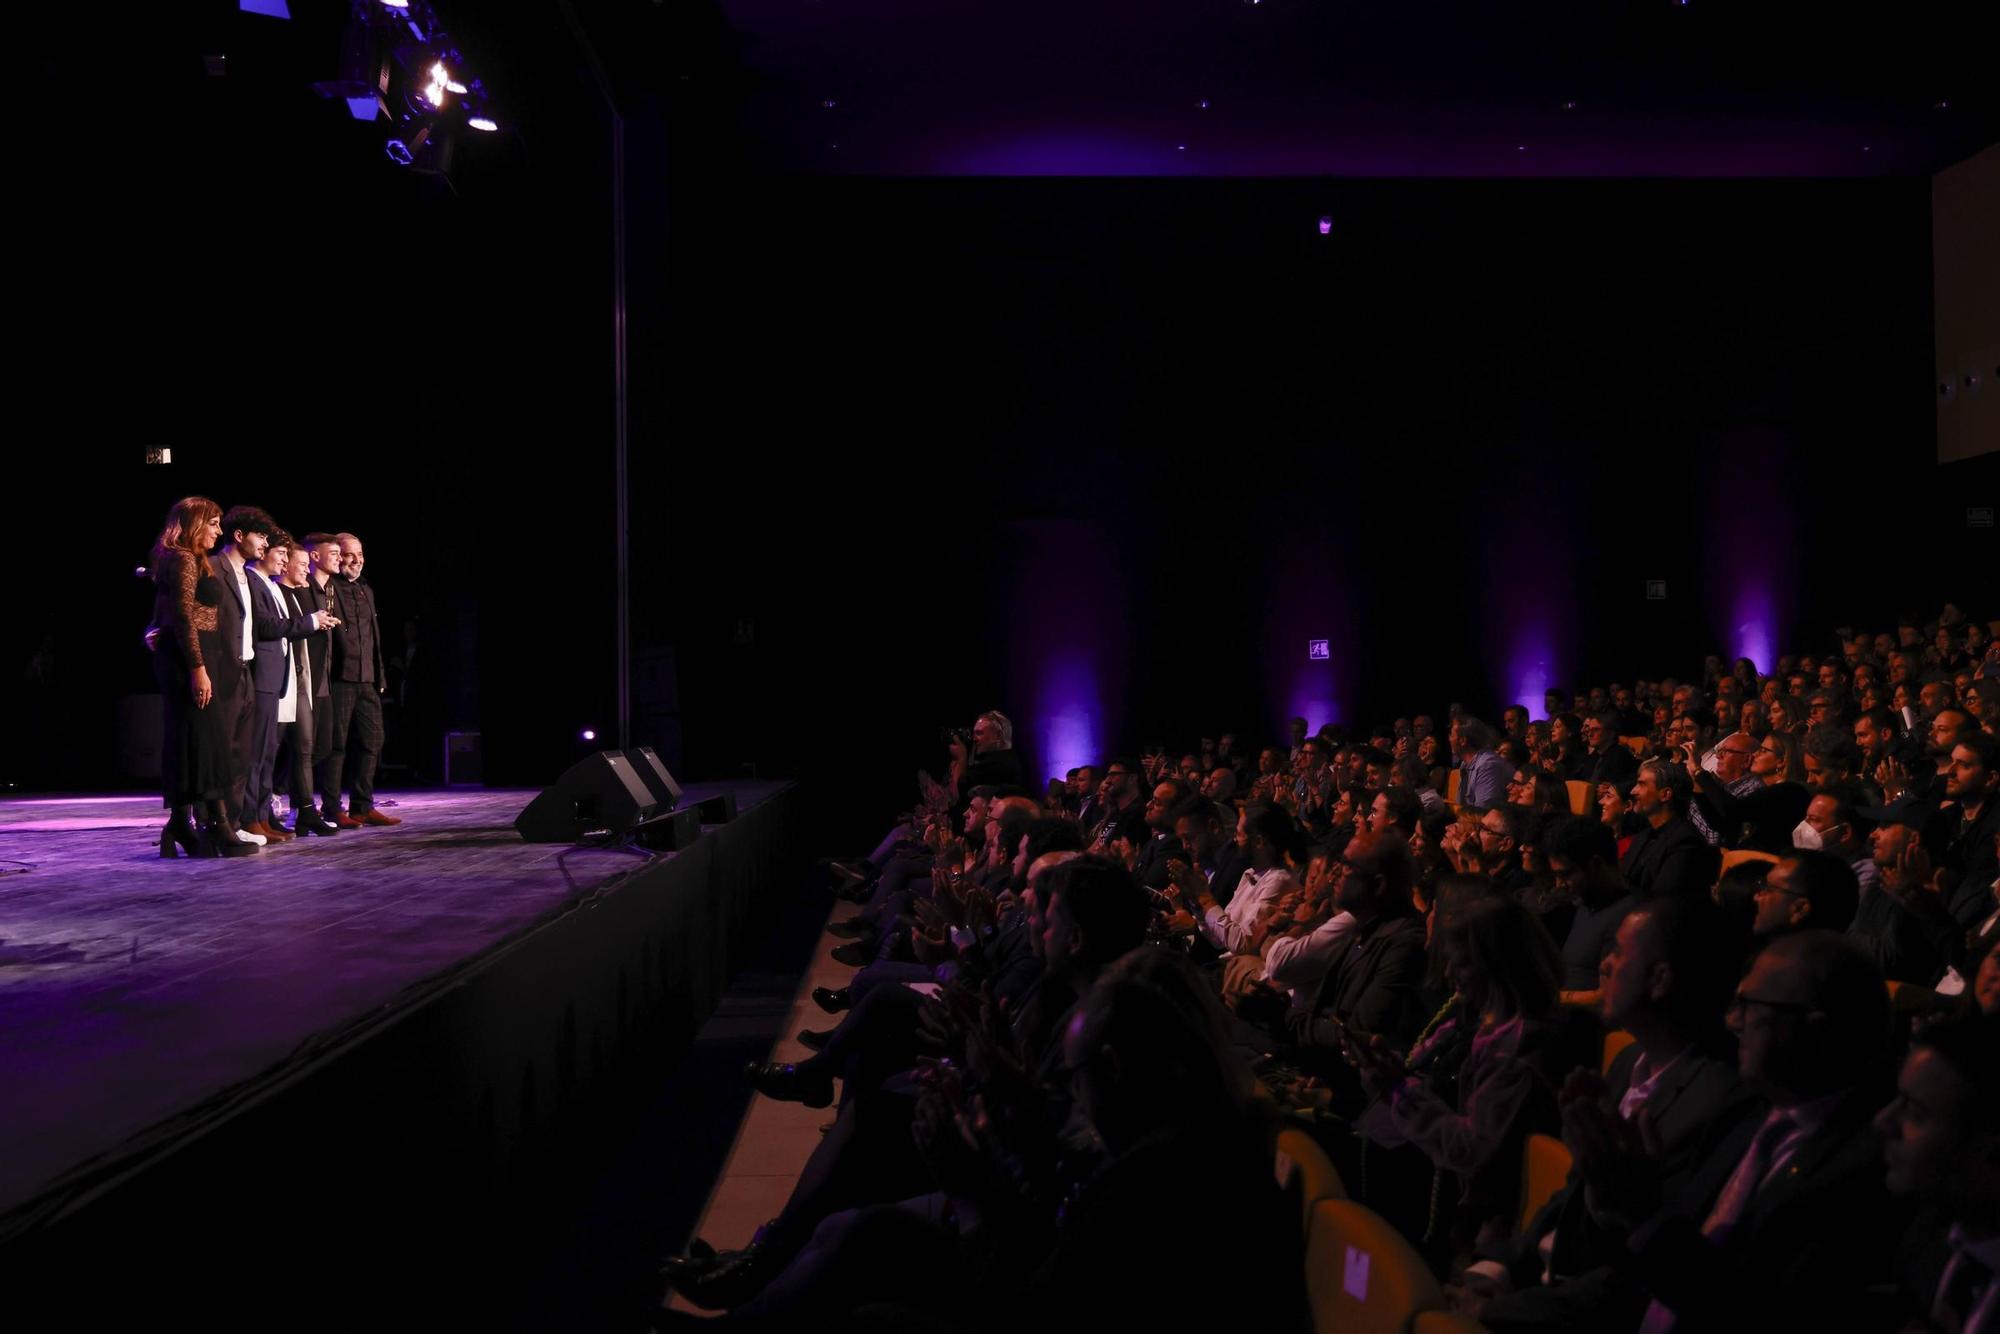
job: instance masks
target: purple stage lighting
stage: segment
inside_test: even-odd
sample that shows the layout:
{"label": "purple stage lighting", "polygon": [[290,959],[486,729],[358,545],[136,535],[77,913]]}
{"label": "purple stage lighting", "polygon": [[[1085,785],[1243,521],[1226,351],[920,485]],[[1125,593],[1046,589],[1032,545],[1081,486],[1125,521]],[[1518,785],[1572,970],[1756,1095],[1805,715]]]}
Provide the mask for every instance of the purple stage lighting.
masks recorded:
{"label": "purple stage lighting", "polygon": [[1518,627],[1507,657],[1506,701],[1526,709],[1531,718],[1543,716],[1545,691],[1557,680],[1550,667],[1554,656],[1546,626],[1529,623]]}
{"label": "purple stage lighting", "polygon": [[1098,697],[1098,674],[1088,649],[1070,648],[1053,651],[1043,664],[1037,688],[1040,726],[1039,751],[1043,767],[1056,775],[1086,764],[1101,762],[1099,727],[1102,706]]}
{"label": "purple stage lighting", "polygon": [[1333,228],[1333,220],[1331,216],[1321,216],[1318,222],[1318,230],[1320,235],[1324,236],[1330,234]]}
{"label": "purple stage lighting", "polygon": [[597,738],[597,734],[594,729],[586,728],[580,733],[581,739],[587,742],[594,742]]}
{"label": "purple stage lighting", "polygon": [[1760,673],[1774,670],[1776,663],[1774,626],[1776,620],[1773,599],[1768,589],[1760,586],[1745,586],[1738,589],[1732,608],[1732,649],[1734,656],[1749,659],[1756,665]]}
{"label": "purple stage lighting", "polygon": [[242,12],[261,15],[288,21],[291,17],[286,0],[239,0],[239,8]]}
{"label": "purple stage lighting", "polygon": [[497,130],[497,123],[488,117],[480,116],[470,117],[467,123],[470,128],[484,132],[493,132]]}

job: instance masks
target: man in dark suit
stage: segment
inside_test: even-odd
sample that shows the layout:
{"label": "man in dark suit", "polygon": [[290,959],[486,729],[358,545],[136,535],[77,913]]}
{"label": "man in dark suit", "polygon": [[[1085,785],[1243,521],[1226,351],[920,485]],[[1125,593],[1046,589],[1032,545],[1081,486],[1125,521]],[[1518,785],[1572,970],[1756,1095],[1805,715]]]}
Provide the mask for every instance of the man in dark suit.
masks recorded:
{"label": "man in dark suit", "polygon": [[1665,893],[1708,894],[1719,876],[1720,856],[1684,816],[1691,796],[1691,783],[1683,767],[1653,759],[1642,764],[1630,793],[1633,813],[1643,822],[1621,861],[1620,869],[1628,886],[1641,895]]}
{"label": "man in dark suit", "polygon": [[1908,1212],[1892,1203],[1884,1187],[1881,1142],[1870,1124],[1886,1096],[1891,1037],[1888,995],[1871,959],[1835,932],[1807,930],[1772,940],[1738,984],[1729,1019],[1738,1039],[1738,1071],[1768,1101],[1768,1109],[1712,1136],[1677,1205],[1662,1206],[1658,1163],[1642,1150],[1639,1133],[1593,1100],[1573,1100],[1564,1108],[1565,1139],[1575,1155],[1595,1222],[1626,1237],[1621,1260],[1652,1295],[1640,1332],[1884,1327],[1893,1250],[1883,1239],[1899,1235]]}
{"label": "man in dark suit", "polygon": [[234,506],[222,517],[223,546],[208,558],[223,592],[218,604],[218,630],[229,651],[222,663],[208,665],[214,688],[214,706],[221,710],[222,728],[228,744],[231,783],[225,807],[241,841],[263,845],[266,837],[241,827],[253,818],[248,811],[249,784],[255,758],[253,751],[255,699],[251,668],[255,656],[251,575],[248,568],[262,558],[276,525],[267,513],[253,506]]}
{"label": "man in dark suit", "polygon": [[[320,722],[330,711],[330,692],[325,674],[330,630],[319,630],[293,642],[291,657],[296,692],[295,721],[280,728],[280,755],[275,772],[285,778],[295,816],[293,831],[296,835],[333,835],[339,828],[323,820],[314,802],[313,768]],[[312,586],[311,539],[295,543],[279,590],[292,616],[305,617],[327,612],[323,594]]]}
{"label": "man in dark suit", "polygon": [[[340,624],[334,635],[331,658],[332,726],[322,797],[327,804],[322,816],[344,829],[401,824],[401,820],[373,809],[374,784],[383,738],[381,695],[386,691],[386,667],[379,623],[372,588],[362,579],[366,556],[360,539],[351,533],[338,534],[342,561],[340,575],[329,583],[332,608]],[[340,812],[339,801],[345,756],[351,740],[358,750],[348,811]]]}
{"label": "man in dark suit", "polygon": [[1924,1211],[1899,1248],[1899,1271],[1911,1328],[1985,1334],[2000,1328],[2000,1068],[1992,1058],[2000,1048],[2000,1016],[1973,1015],[1931,1025],[1915,1034],[1898,1079],[1898,1095],[1875,1120],[1884,1138],[1887,1186],[1893,1196],[1918,1201]]}
{"label": "man in dark suit", "polygon": [[1420,990],[1426,971],[1423,924],[1410,903],[1414,865],[1401,833],[1392,830],[1378,834],[1368,830],[1357,833],[1344,850],[1345,873],[1337,893],[1338,910],[1353,914],[1356,926],[1337,945],[1310,1005],[1285,1015],[1284,1025],[1304,1064],[1318,1073],[1358,1086],[1340,1055],[1343,1039],[1380,1035],[1398,1050],[1406,1050],[1426,1017]]}
{"label": "man in dark suit", "polygon": [[[1634,1039],[1601,1080],[1582,1070],[1571,1077],[1566,1097],[1596,1097],[1629,1124],[1644,1114],[1655,1140],[1664,1200],[1679,1201],[1704,1144],[1732,1121],[1761,1106],[1743,1083],[1721,1037],[1721,1019],[1736,965],[1719,910],[1704,896],[1652,896],[1623,917],[1600,965],[1599,1014],[1606,1028],[1627,1030]],[[1581,1176],[1573,1171],[1568,1182],[1521,1233],[1469,1268],[1459,1286],[1473,1300],[1462,1308],[1491,1330],[1584,1331],[1631,1328],[1646,1307],[1645,1291],[1616,1263],[1623,1239],[1600,1230],[1589,1214]]]}
{"label": "man in dark suit", "polygon": [[270,819],[274,768],[279,744],[279,713],[288,698],[296,708],[293,642],[339,622],[325,612],[298,613],[275,582],[290,565],[290,539],[281,533],[273,535],[262,558],[249,571],[252,630],[255,650],[252,665],[254,692],[250,772],[246,788],[245,807],[239,818],[244,828],[274,841],[286,841],[295,836],[274,826]]}

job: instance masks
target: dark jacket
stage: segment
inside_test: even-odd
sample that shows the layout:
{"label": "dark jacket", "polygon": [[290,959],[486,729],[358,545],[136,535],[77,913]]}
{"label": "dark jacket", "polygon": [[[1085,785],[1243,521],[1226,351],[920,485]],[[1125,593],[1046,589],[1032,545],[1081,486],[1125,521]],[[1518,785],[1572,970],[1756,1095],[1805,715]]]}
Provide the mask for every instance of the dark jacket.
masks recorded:
{"label": "dark jacket", "polygon": [[[1576,1171],[1518,1235],[1484,1252],[1507,1267],[1513,1290],[1489,1303],[1481,1320],[1493,1330],[1589,1331],[1632,1328],[1645,1308],[1647,1295],[1625,1268],[1625,1239],[1596,1224],[1589,1211],[1580,1175]],[[1663,1144],[1659,1167],[1663,1197],[1669,1206],[1693,1210],[1684,1197],[1705,1148],[1746,1116],[1762,1117],[1764,1106],[1741,1081],[1733,1061],[1691,1049],[1660,1077],[1645,1105]],[[1608,1096],[1617,1101],[1628,1091],[1639,1052],[1635,1045],[1619,1055],[1606,1075]],[[1555,1282],[1544,1284],[1542,1241],[1552,1236],[1547,1266]]]}
{"label": "dark jacket", "polygon": [[1613,741],[1598,755],[1593,757],[1586,752],[1573,776],[1576,780],[1595,784],[1612,783],[1621,793],[1625,792],[1636,778],[1639,760],[1622,742]]}
{"label": "dark jacket", "polygon": [[347,683],[372,682],[378,689],[386,685],[386,670],[380,628],[371,587],[365,581],[351,581],[336,575],[328,585],[332,613],[342,622],[332,633],[332,680]]}
{"label": "dark jacket", "polygon": [[251,616],[255,654],[252,667],[256,692],[282,697],[292,688],[294,672],[290,671],[284,641],[298,641],[313,632],[311,614],[298,615],[282,591],[252,571],[248,576],[251,592]]}
{"label": "dark jacket", "polygon": [[1338,1054],[1339,1044],[1335,1018],[1360,1034],[1380,1034],[1398,1049],[1406,1049],[1427,1017],[1421,992],[1426,970],[1423,922],[1412,913],[1384,917],[1348,933],[1341,941],[1309,1005],[1286,1016],[1291,1038],[1300,1049]]}
{"label": "dark jacket", "polygon": [[1719,876],[1720,855],[1685,818],[1674,816],[1657,829],[1643,822],[1619,864],[1626,884],[1639,894],[1680,893],[1708,894]]}
{"label": "dark jacket", "polygon": [[[217,601],[217,632],[232,661],[239,661],[244,625],[252,616],[251,607],[244,602],[232,567],[225,552],[218,550],[207,558],[221,589],[221,594]],[[219,693],[224,688],[219,681],[215,686]],[[245,580],[255,579],[246,571]],[[209,664],[212,676],[215,664]]]}
{"label": "dark jacket", "polygon": [[1813,793],[1802,784],[1787,781],[1768,785],[1739,797],[1732,794],[1713,776],[1704,775],[1705,786],[1698,787],[1693,797],[1709,824],[1729,847],[1750,849],[1782,856],[1792,850],[1791,832],[1804,817]]}
{"label": "dark jacket", "polygon": [[[328,668],[334,631],[327,630],[313,633],[302,642],[302,651],[306,654],[316,694],[327,695],[330,678]],[[309,613],[316,610],[331,611],[331,580],[327,590],[321,590],[311,576],[303,588],[287,590],[297,609]]]}
{"label": "dark jacket", "polygon": [[1630,1250],[1633,1272],[1657,1299],[1675,1312],[1678,1330],[1724,1331],[1881,1328],[1866,1312],[1891,1305],[1893,1242],[1908,1217],[1908,1208],[1887,1196],[1880,1143],[1870,1123],[1887,1090],[1852,1089],[1834,1113],[1749,1200],[1737,1222],[1719,1242],[1703,1235],[1700,1222],[1720,1195],[1763,1120],[1748,1115],[1715,1141],[1690,1179],[1683,1208],[1664,1214],[1635,1233]]}

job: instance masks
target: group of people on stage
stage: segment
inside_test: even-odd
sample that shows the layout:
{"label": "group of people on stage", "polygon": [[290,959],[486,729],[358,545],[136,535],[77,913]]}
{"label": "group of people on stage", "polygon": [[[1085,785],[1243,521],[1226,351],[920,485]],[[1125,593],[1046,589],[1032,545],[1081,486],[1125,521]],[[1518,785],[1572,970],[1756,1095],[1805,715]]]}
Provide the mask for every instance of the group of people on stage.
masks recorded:
{"label": "group of people on stage", "polygon": [[[169,818],[160,835],[161,856],[243,856],[275,841],[402,822],[374,808],[374,781],[383,739],[382,695],[387,683],[381,632],[361,539],[350,533],[315,532],[296,540],[259,507],[238,505],[225,512],[211,499],[190,495],[171,507],[151,556],[156,610],[146,636],[163,702],[162,785]],[[279,785],[288,787],[294,825],[285,830],[274,799]],[[348,808],[340,809],[345,759],[351,747],[356,754]]]}

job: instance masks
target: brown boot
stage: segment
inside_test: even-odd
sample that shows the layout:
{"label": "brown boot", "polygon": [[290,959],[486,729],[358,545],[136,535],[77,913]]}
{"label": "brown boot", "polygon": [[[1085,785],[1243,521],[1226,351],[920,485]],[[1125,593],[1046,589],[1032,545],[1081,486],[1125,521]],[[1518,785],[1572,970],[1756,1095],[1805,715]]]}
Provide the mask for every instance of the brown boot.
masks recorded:
{"label": "brown boot", "polygon": [[371,809],[360,817],[360,822],[365,825],[384,826],[399,825],[402,821],[399,817],[393,817],[385,815],[379,811]]}

